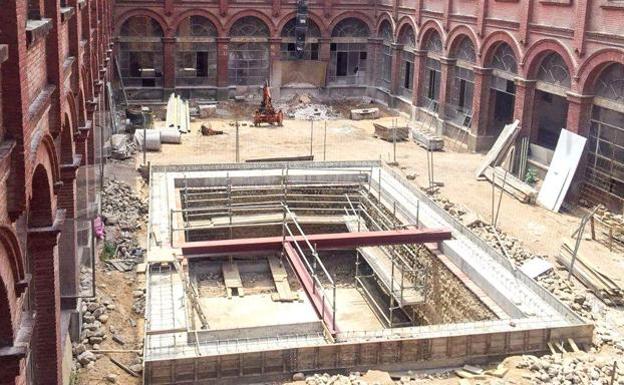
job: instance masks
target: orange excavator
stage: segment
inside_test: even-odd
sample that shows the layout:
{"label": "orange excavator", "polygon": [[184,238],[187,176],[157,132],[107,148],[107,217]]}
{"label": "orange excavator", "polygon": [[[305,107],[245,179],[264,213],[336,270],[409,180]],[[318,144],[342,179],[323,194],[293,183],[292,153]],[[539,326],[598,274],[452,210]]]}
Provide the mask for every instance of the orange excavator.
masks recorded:
{"label": "orange excavator", "polygon": [[272,104],[272,100],[268,83],[266,80],[263,89],[263,98],[259,108],[255,113],[253,122],[256,127],[263,123],[268,123],[272,125],[276,123],[279,127],[283,125],[283,113],[280,109],[276,111]]}

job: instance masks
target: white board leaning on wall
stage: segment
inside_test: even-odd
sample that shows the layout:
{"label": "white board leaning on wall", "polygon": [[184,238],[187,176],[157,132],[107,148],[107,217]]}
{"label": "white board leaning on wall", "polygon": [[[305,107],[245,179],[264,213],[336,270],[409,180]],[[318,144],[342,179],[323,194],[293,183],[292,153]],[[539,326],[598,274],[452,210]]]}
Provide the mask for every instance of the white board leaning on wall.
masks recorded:
{"label": "white board leaning on wall", "polygon": [[537,202],[544,207],[554,212],[558,212],[561,206],[569,188],[581,158],[586,142],[586,138],[562,128],[555,151],[546,176],[537,198]]}

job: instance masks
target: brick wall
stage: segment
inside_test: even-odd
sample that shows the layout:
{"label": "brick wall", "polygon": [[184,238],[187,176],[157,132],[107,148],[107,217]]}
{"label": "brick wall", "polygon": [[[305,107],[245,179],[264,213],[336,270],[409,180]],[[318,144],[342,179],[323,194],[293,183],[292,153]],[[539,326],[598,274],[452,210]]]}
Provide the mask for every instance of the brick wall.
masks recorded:
{"label": "brick wall", "polygon": [[[27,296],[35,299],[26,307],[46,316],[36,318],[30,344],[33,350],[26,351],[26,359],[16,356],[4,361],[0,376],[0,383],[24,384],[26,360],[32,360],[39,379],[45,379],[47,384],[60,384],[69,380],[62,377],[60,341],[61,337],[60,322],[61,305],[59,288],[67,282],[69,274],[58,274],[77,261],[74,249],[58,245],[58,237],[75,238],[75,226],[51,226],[55,218],[62,218],[56,208],[64,209],[71,220],[76,205],[74,172],[66,167],[61,168],[60,154],[65,151],[64,160],[72,160],[76,150],[71,141],[81,141],[79,136],[61,130],[65,127],[77,134],[78,108],[69,108],[78,105],[84,111],[75,94],[92,94],[92,82],[109,80],[110,66],[104,61],[107,56],[103,50],[109,36],[107,23],[93,24],[93,34],[88,34],[83,44],[78,44],[79,25],[88,15],[89,10],[97,4],[103,12],[109,12],[110,0],[84,0],[84,6],[79,6],[77,0],[69,1],[74,10],[61,16],[58,3],[47,2],[44,12],[50,20],[43,29],[26,29],[27,0],[17,0],[3,5],[0,17],[0,122],[0,288],[0,308],[9,310],[0,312],[0,328],[14,332],[0,334],[0,346],[15,344],[12,338],[21,328],[22,303]],[[67,57],[80,57],[82,49],[98,59],[84,62],[85,71],[78,71],[79,66],[65,67]],[[90,119],[102,106],[95,105],[84,118]],[[3,63],[5,48],[1,44],[9,44],[9,59]],[[62,124],[64,115],[69,114],[73,127]],[[32,274],[32,281],[23,280],[27,274]],[[74,41],[70,42],[72,28]],[[93,77],[84,75],[92,72]]]}

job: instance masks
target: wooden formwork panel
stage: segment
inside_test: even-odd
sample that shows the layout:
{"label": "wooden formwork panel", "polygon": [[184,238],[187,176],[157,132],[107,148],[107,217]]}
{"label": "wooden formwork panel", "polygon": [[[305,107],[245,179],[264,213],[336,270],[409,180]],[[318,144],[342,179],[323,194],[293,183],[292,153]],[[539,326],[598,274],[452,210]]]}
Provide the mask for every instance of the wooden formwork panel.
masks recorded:
{"label": "wooden formwork panel", "polygon": [[197,372],[197,376],[199,380],[209,379],[217,377],[217,357],[202,357],[198,359]]}
{"label": "wooden formwork panel", "polygon": [[390,364],[395,363],[400,361],[401,345],[401,341],[387,341],[380,344],[379,363],[386,363]]}
{"label": "wooden formwork panel", "polygon": [[378,363],[379,349],[379,343],[365,343],[360,345],[358,357],[358,365],[374,365]]}
{"label": "wooden formwork panel", "polygon": [[241,369],[242,375],[258,375],[263,373],[263,369],[264,361],[263,352],[256,352],[254,353],[250,353],[240,356],[241,365]]}
{"label": "wooden formwork panel", "polygon": [[296,350],[296,356],[295,369],[301,371],[311,370],[316,368],[316,364],[317,348],[301,348]]}
{"label": "wooden formwork panel", "polygon": [[241,368],[240,364],[241,362],[241,354],[234,354],[232,355],[228,355],[220,356],[219,363],[219,367],[218,374],[223,377],[229,377],[240,376]]}
{"label": "wooden formwork panel", "polygon": [[572,337],[581,344],[590,344],[593,330],[591,324],[553,329],[541,329],[443,337],[427,339],[391,340],[375,342],[350,343],[300,348],[217,356],[146,362],[145,374],[146,384],[153,385],[170,385],[182,383],[189,383],[195,385],[214,385],[222,383],[227,377],[230,384],[239,377],[259,378],[264,375],[286,374],[298,371],[314,371],[332,369],[393,366],[399,363],[415,363],[429,360],[442,362],[446,359],[456,362],[464,358],[494,356],[529,352],[546,351],[548,341],[562,341]]}
{"label": "wooden formwork panel", "polygon": [[283,372],[285,367],[285,361],[289,355],[292,350],[287,351],[269,351],[265,352],[264,357],[264,367],[265,373],[276,373]]}
{"label": "wooden formwork panel", "polygon": [[323,346],[318,348],[317,363],[317,367],[320,369],[332,368],[336,368],[337,356],[338,351],[337,346],[333,345],[329,345],[327,346]]}
{"label": "wooden formwork panel", "polygon": [[336,352],[337,358],[336,364],[338,368],[339,367],[345,368],[352,367],[357,365],[357,345],[339,345]]}

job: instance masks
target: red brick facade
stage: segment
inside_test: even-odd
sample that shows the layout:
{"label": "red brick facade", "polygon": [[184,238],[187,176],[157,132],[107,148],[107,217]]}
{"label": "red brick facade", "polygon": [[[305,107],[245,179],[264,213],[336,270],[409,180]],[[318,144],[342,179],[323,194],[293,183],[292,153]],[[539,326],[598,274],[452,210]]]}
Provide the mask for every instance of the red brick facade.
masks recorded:
{"label": "red brick facade", "polygon": [[[504,123],[519,119],[523,134],[550,153],[558,135],[555,131],[563,127],[584,135],[588,134],[598,79],[608,66],[624,62],[624,6],[618,0],[539,0],[500,0],[467,2],[463,0],[386,0],[362,1],[310,0],[309,19],[321,32],[312,40],[319,48],[313,59],[328,62],[326,84],[311,90],[335,97],[367,95],[418,117],[433,106],[436,128],[445,135],[461,139],[471,150],[484,151],[490,147]],[[129,95],[141,95],[145,99],[165,98],[173,89],[187,96],[200,95],[198,89],[211,89],[218,98],[233,96],[236,72],[232,70],[232,45],[239,41],[230,35],[232,27],[243,18],[253,16],[268,27],[269,35],[250,36],[268,47],[269,67],[267,71],[274,87],[289,92],[274,69],[286,42],[284,28],[295,15],[295,1],[232,2],[225,0],[184,2],[177,0],[150,2],[135,0],[117,0],[114,12],[117,57],[132,44],[123,25],[136,16],[153,19],[159,31],[152,37],[161,44],[152,46],[157,78],[153,85],[130,84]],[[179,60],[187,49],[180,42],[180,28],[191,17],[200,17],[212,26],[206,40],[214,43],[216,54],[213,71],[217,72],[216,81],[190,86],[181,81]],[[360,63],[344,67],[353,72],[367,72],[362,77],[339,82],[336,67],[341,43],[346,42],[335,28],[348,18],[356,18],[369,30],[364,36],[365,52],[360,52],[360,59],[365,58],[366,68]],[[624,98],[615,99],[615,110],[624,114]],[[550,116],[544,102],[551,103],[556,112]],[[473,52],[460,52],[467,44]],[[614,107],[611,99],[601,106]],[[391,69],[390,77],[383,69],[389,65]],[[403,36],[413,36],[412,43]],[[344,52],[344,59],[353,52]],[[555,128],[543,130],[548,124]]]}
{"label": "red brick facade", "polygon": [[[97,173],[99,157],[92,155],[102,153],[89,138],[100,133],[106,123],[103,115],[107,107],[105,83],[110,77],[110,54],[112,2],[107,0],[19,0],[5,3],[0,14],[0,384],[27,384],[31,383],[57,385],[69,380],[62,378],[62,348],[69,331],[62,329],[62,313],[75,312],[80,294],[79,285],[80,251],[76,243],[78,218],[92,219],[96,200],[97,184],[94,178],[76,176]],[[78,190],[77,183],[84,187]]]}

